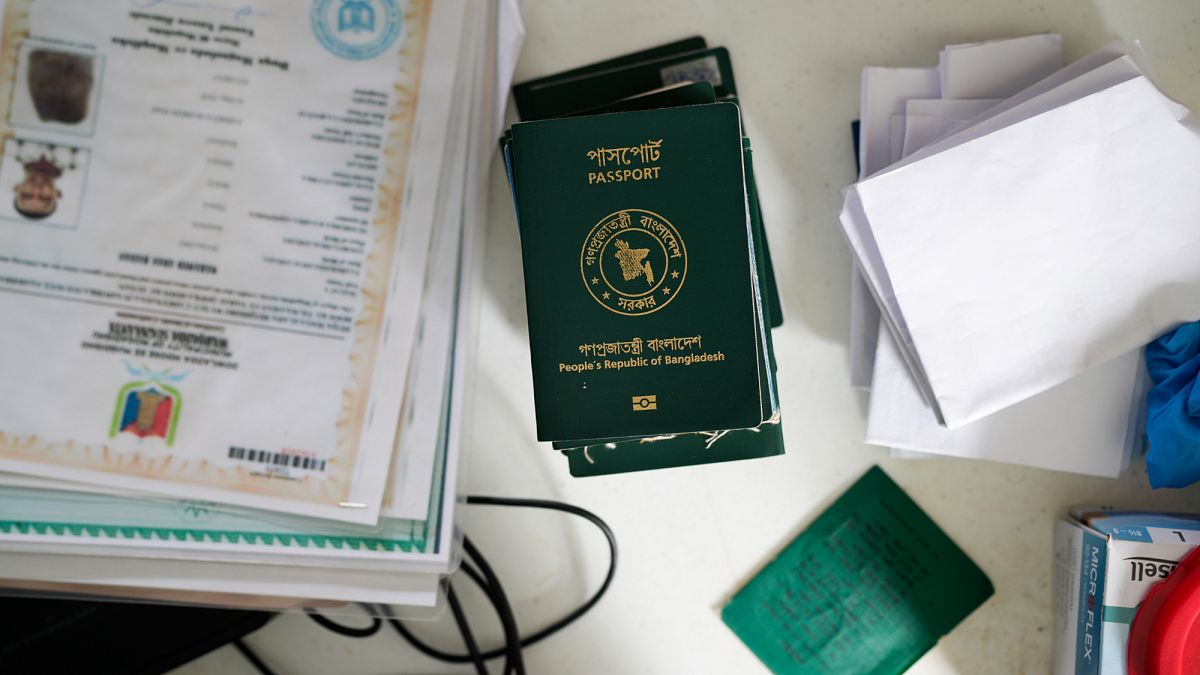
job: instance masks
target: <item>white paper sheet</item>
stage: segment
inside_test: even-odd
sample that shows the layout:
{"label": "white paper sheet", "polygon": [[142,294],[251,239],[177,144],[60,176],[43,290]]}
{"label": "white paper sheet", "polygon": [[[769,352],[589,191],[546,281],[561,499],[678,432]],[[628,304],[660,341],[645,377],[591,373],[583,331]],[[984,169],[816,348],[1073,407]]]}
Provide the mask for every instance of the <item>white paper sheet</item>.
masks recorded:
{"label": "white paper sheet", "polygon": [[914,99],[907,101],[901,158],[907,156],[916,150],[953,133],[1001,101],[997,99],[944,100],[934,99]]}
{"label": "white paper sheet", "polygon": [[1116,477],[1124,467],[1129,448],[1129,413],[1135,402],[1135,385],[1142,362],[1137,351],[1088,371],[1067,382],[989,416],[953,430],[938,425],[932,410],[924,403],[889,335],[882,331],[869,410],[866,443],[904,450],[995,461],[1104,477]]}
{"label": "white paper sheet", "polygon": [[895,114],[891,116],[889,140],[890,144],[889,163],[894,163],[900,160],[903,156],[903,150],[905,142],[906,116],[903,114]]}
{"label": "white paper sheet", "polygon": [[952,99],[911,99],[906,102],[905,111],[907,115],[920,115],[961,122],[968,122],[983,114],[1003,100],[1002,98]]}
{"label": "white paper sheet", "polygon": [[426,607],[436,604],[439,575],[431,574],[360,571],[337,568],[302,567],[198,561],[135,559],[97,555],[69,555],[23,552],[6,549],[0,564],[0,580],[12,580],[104,585],[131,588],[190,591],[218,594],[222,593],[353,602],[364,602]]}
{"label": "white paper sheet", "polygon": [[[1130,415],[1142,393],[1136,385],[1142,367],[1139,354],[1127,355],[991,416],[952,431],[938,424],[932,409],[925,404],[888,331],[881,331],[876,356],[865,443],[890,447],[892,458],[921,459],[942,456],[988,460],[1102,477],[1116,477],[1126,467],[1137,439],[1137,415]],[[909,101],[904,155],[956,129],[998,101],[977,99],[966,101]]]}
{"label": "white paper sheet", "polygon": [[[949,46],[939,55],[939,68],[865,68],[862,77],[859,161],[861,179],[898,160],[907,144],[905,123],[881,119],[904,114],[904,102],[908,99],[932,99],[938,97],[953,99],[1006,97],[1062,67],[1061,37],[1056,34],[1044,34],[982,43]],[[852,386],[869,389],[879,322],[879,310],[874,304],[861,274],[856,267],[851,279],[850,364]],[[939,136],[952,131],[948,125],[938,125]],[[887,124],[887,138],[884,142],[883,124]]]}
{"label": "white paper sheet", "polygon": [[[876,358],[875,385],[869,408],[866,443],[891,446],[891,457],[914,459],[948,456],[989,460],[1112,478],[1126,467],[1138,441],[1139,413],[1145,375],[1138,354],[1130,354],[989,417],[952,431],[938,424],[932,411],[924,402],[888,331],[881,331]],[[912,99],[906,105],[905,156],[975,119],[1001,102],[993,99]]]}
{"label": "white paper sheet", "polygon": [[[1138,353],[1127,355],[1009,408],[955,430],[940,426],[931,408],[923,400],[888,331],[879,332],[865,443],[889,447],[892,458],[921,459],[943,456],[986,460],[1103,477],[1115,477],[1126,468],[1137,439],[1137,414],[1131,415],[1142,392],[1136,385],[1143,367]],[[908,105],[905,155],[959,127],[999,101],[975,98],[967,101],[911,100]]]}
{"label": "white paper sheet", "polygon": [[521,13],[521,7],[518,0],[500,0],[498,11],[497,33],[498,37],[497,50],[497,71],[499,75],[497,80],[494,124],[495,128],[503,128],[504,118],[516,67],[526,35],[526,29]]}
{"label": "white paper sheet", "polygon": [[464,116],[458,156],[444,183],[448,189],[431,260],[430,273],[425,291],[420,339],[414,356],[415,364],[408,397],[404,405],[404,429],[398,440],[397,457],[398,466],[389,501],[382,512],[390,518],[424,519],[429,506],[430,476],[445,421],[445,398],[450,383],[448,368],[450,358],[454,315],[456,306],[459,253],[463,227],[463,204],[467,154],[468,120]]}
{"label": "white paper sheet", "polygon": [[[952,136],[919,150],[880,173],[893,171],[949,148],[1085,95],[1140,75],[1140,71],[1135,62],[1141,55],[1137,46],[1112,43],[999,104]],[[912,340],[903,317],[897,309],[893,288],[878,253],[873,234],[868,225],[856,187],[847,188],[841,219],[844,231],[864,275],[870,282],[876,302],[887,310],[883,314],[906,363],[912,372],[924,399],[932,405],[941,420],[941,414],[937,407],[923,367],[911,346]]]}
{"label": "white paper sheet", "polygon": [[[918,373],[923,368],[945,423],[953,429],[1031,396],[1138,347],[1177,323],[1200,317],[1200,269],[1194,263],[1200,248],[1200,204],[1187,197],[1200,175],[1200,136],[1179,122],[1187,112],[1164,97],[1145,77],[1138,75],[1092,92],[1105,78],[1069,83],[1045,97],[1037,97],[943,142],[949,148],[862,182],[856,187],[878,251],[879,269],[894,290],[894,309],[910,335]],[[1054,96],[1064,94],[1083,97],[1065,104]],[[1048,144],[1063,148],[1062,152],[1047,152]]]}
{"label": "white paper sheet", "polygon": [[[904,102],[911,98],[934,98],[940,95],[939,75],[936,68],[881,68],[869,67],[863,70],[861,84],[859,156],[860,179],[892,164],[891,117],[904,112]],[[864,280],[856,268],[852,270],[850,305],[850,365],[852,386],[869,389],[879,322],[879,311]]]}
{"label": "white paper sheet", "polygon": [[942,96],[949,99],[1007,98],[1039,80],[1050,75],[1063,67],[1063,53],[1061,36],[1057,34],[1039,34],[1015,38],[969,44],[949,45],[939,55]]}

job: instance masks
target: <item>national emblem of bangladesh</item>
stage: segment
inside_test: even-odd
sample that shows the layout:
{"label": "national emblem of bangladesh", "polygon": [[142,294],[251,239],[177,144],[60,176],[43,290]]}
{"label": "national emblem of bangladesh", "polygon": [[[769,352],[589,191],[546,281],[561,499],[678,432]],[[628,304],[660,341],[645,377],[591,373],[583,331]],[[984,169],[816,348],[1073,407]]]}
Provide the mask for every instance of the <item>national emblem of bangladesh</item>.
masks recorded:
{"label": "national emblem of bangladesh", "polygon": [[605,216],[589,232],[582,247],[580,265],[582,279],[590,295],[605,308],[619,314],[634,316],[649,314],[665,307],[679,294],[687,274],[687,251],[680,233],[667,219],[656,213],[641,209],[626,209]]}

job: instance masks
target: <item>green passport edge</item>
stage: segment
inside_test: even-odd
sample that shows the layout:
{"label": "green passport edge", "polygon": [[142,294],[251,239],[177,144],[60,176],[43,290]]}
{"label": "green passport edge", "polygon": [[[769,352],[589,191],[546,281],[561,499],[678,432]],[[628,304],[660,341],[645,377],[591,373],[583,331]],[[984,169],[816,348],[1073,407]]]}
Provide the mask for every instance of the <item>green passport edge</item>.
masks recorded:
{"label": "green passport edge", "polygon": [[711,47],[704,49],[674,54],[617,67],[597,70],[545,84],[532,86],[522,94],[525,102],[520,114],[524,122],[539,121],[598,106],[609,102],[660,88],[662,84],[660,73],[663,68],[709,57],[715,59],[722,83],[716,87],[718,98],[737,97],[737,91],[731,57],[726,47]]}
{"label": "green passport edge", "polygon": [[566,113],[559,117],[571,117],[676,107],[714,103],[720,100],[737,103],[732,97],[718,98],[711,82],[701,81],[683,83],[636,94],[590,108]]}
{"label": "green passport edge", "polygon": [[656,60],[665,57],[697,51],[702,51],[708,47],[706,39],[698,34],[656,46],[567,70],[518,83],[513,86],[513,92],[519,115],[522,120],[527,120],[526,113],[529,108],[529,96],[534,89],[562,81],[605,70],[633,65],[646,61]]}
{"label": "green passport edge", "polygon": [[757,428],[728,431],[707,448],[708,435],[696,433],[689,433],[650,442],[637,439],[570,449],[561,452],[567,457],[570,475],[579,478],[761,458],[784,454],[784,440],[781,422],[762,424]]}

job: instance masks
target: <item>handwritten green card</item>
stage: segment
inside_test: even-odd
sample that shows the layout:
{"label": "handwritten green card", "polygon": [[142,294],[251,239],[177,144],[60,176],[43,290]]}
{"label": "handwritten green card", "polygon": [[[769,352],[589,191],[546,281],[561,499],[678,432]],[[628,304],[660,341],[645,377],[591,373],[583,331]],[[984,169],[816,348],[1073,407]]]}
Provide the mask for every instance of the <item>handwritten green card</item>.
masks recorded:
{"label": "handwritten green card", "polygon": [[770,670],[782,674],[890,674],[903,672],[994,592],[989,579],[880,468],[872,468],[734,596],[722,610],[722,619]]}

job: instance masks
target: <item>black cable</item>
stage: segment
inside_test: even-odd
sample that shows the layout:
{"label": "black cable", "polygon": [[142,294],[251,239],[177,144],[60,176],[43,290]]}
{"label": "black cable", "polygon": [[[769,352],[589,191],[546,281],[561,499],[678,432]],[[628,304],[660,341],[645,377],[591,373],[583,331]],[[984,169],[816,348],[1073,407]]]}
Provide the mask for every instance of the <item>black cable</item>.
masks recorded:
{"label": "black cable", "polygon": [[483,659],[468,622],[456,595],[453,584],[447,583],[447,599],[457,625],[474,664],[477,675],[490,675]]}
{"label": "black cable", "polygon": [[[389,605],[380,605],[379,610],[387,619],[388,624],[409,644],[428,657],[445,662],[456,663],[467,663],[472,661],[472,654],[457,654],[445,651],[426,643],[410,631],[392,612]],[[460,565],[460,569],[479,586],[499,616],[500,612],[500,602],[496,596],[494,590],[468,560],[464,559]],[[503,655],[506,659],[501,672],[505,675],[512,670],[512,660],[509,648],[513,641],[506,639],[505,646],[480,655],[485,661]]]}
{"label": "black cable", "polygon": [[232,644],[262,675],[276,675],[258,656],[255,652],[248,647],[241,639],[235,639]]}
{"label": "black cable", "polygon": [[327,618],[313,609],[306,608],[305,611],[309,618],[328,630],[347,637],[358,638],[364,638],[372,636],[380,630],[382,626],[382,621],[378,618],[373,618],[370,625],[362,628],[350,627],[339,624]]}
{"label": "black cable", "polygon": [[468,537],[464,536],[463,541],[464,550],[474,561],[494,594],[493,602],[501,621],[505,636],[505,650],[508,663],[504,671],[505,675],[511,670],[518,675],[525,675],[521,640],[519,631],[517,627],[515,614],[503,590],[499,580],[490,566]]}
{"label": "black cable", "polygon": [[[499,620],[500,604],[494,589],[490,587],[480,572],[476,570],[467,559],[461,561],[460,568],[480,589],[488,599]],[[508,638],[506,633],[505,640],[504,664],[501,675],[508,675],[515,672],[512,655],[509,651],[513,643]]]}
{"label": "black cable", "polygon": [[[473,663],[478,674],[487,673],[485,661],[505,656],[503,675],[525,673],[521,650],[544,639],[568,626],[592,609],[607,592],[615,576],[618,554],[615,533],[601,518],[582,508],[558,501],[487,496],[468,496],[466,501],[470,504],[548,509],[563,512],[588,520],[603,533],[609,546],[610,558],[609,568],[601,585],[589,599],[570,613],[528,636],[521,638],[517,629],[515,615],[497,576],[480,552],[468,538],[464,537],[463,544],[466,557],[459,568],[480,587],[497,613],[505,633],[505,646],[480,652],[452,587],[447,584],[447,598],[469,653],[458,654],[442,650],[425,643],[408,630],[387,605],[379,605],[378,610],[401,637],[420,652],[433,659],[453,663]],[[363,628],[345,627],[308,608],[309,617],[322,626],[341,635],[359,638],[371,636],[380,630],[382,622],[376,617],[370,626]]]}
{"label": "black cable", "polygon": [[[592,608],[608,590],[615,576],[617,557],[617,548],[615,536],[610,527],[596,515],[584,509],[564,503],[546,500],[508,498],[485,496],[469,496],[467,502],[473,504],[541,508],[561,511],[584,518],[596,526],[605,535],[610,551],[610,565],[604,581],[591,598],[569,614],[538,631],[516,642],[518,650],[540,641],[561,630],[579,618]],[[453,663],[470,663],[470,655],[453,653],[441,650],[424,643],[404,627],[398,620],[388,621],[404,639],[424,654],[438,660]],[[488,583],[464,560],[460,568],[480,586],[499,613],[499,605]],[[510,643],[503,646],[483,652],[482,657],[487,661],[510,653]],[[506,665],[505,674],[510,669]]]}
{"label": "black cable", "polygon": [[550,500],[511,498],[488,496],[468,496],[467,500],[468,504],[538,508],[561,511],[587,520],[597,527],[605,535],[610,551],[610,565],[604,580],[592,597],[570,613],[546,627],[520,640],[521,648],[527,647],[540,641],[561,630],[581,617],[597,604],[610,587],[615,576],[618,554],[616,539],[612,529],[600,518],[589,511],[573,505]]}

